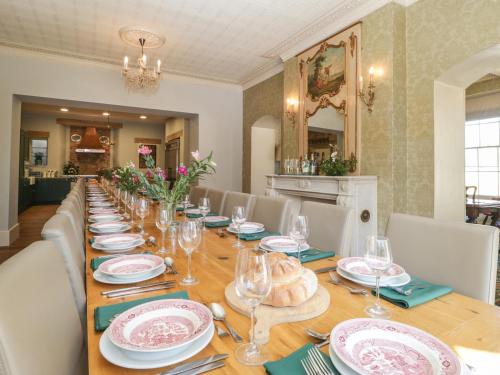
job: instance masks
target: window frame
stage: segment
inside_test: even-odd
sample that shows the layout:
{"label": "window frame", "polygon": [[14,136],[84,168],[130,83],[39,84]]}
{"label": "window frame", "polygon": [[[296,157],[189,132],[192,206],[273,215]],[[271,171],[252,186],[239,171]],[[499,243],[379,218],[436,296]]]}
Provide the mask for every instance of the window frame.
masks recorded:
{"label": "window frame", "polygon": [[[29,156],[30,166],[35,167],[46,167],[48,166],[49,156],[49,137],[47,136],[30,136],[29,139]],[[42,164],[37,164],[34,162],[33,143],[34,140],[41,140],[46,141],[47,144],[46,149],[46,160],[44,165],[43,160],[42,158]]]}

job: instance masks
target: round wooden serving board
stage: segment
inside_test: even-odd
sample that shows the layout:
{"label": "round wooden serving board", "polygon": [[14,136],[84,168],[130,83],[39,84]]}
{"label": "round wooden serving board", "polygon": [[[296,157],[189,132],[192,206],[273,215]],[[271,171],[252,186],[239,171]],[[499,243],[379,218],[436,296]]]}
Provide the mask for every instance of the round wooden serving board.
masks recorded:
{"label": "round wooden serving board", "polygon": [[[330,303],[330,296],[327,290],[323,286],[319,285],[317,291],[311,298],[300,305],[293,307],[274,307],[266,305],[259,305],[256,310],[255,315],[256,320],[255,331],[255,341],[260,344],[266,344],[269,340],[270,330],[272,326],[284,323],[300,321],[311,319],[323,314],[328,308]],[[239,313],[248,316],[250,315],[250,310],[236,294],[233,281],[225,287],[225,299],[229,306]]]}

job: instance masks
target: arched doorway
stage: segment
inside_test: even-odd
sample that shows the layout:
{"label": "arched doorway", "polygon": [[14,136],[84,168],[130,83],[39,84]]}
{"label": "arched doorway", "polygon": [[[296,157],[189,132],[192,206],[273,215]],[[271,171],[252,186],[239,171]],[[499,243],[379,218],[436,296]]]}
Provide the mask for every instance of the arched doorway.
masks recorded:
{"label": "arched doorway", "polygon": [[280,147],[280,129],[281,125],[280,120],[270,115],[265,115],[257,120],[251,127],[251,194],[264,195],[266,188],[266,180],[265,175],[276,173],[279,169],[280,156],[281,152]]}
{"label": "arched doorway", "polygon": [[465,167],[464,149],[465,145],[465,88],[483,76],[497,69],[500,65],[500,44],[499,44],[480,52],[453,66],[434,81],[434,218],[463,221],[465,216],[464,193],[465,179],[464,175]]}

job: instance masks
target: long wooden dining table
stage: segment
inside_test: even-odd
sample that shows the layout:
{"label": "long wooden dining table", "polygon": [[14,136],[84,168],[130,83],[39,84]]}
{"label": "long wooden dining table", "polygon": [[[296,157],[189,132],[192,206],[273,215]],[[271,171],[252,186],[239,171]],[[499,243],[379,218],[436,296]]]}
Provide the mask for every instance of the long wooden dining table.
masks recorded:
{"label": "long wooden dining table", "polygon": [[[203,235],[202,243],[193,255],[193,274],[200,280],[199,284],[187,287],[179,284],[180,279],[186,274],[187,257],[179,246],[172,248],[172,241],[168,241],[170,255],[174,259],[178,275],[164,274],[144,283],[149,283],[153,281],[176,280],[174,289],[150,292],[119,298],[106,298],[100,292],[125,287],[121,285],[109,285],[100,283],[94,280],[90,266],[91,259],[105,253],[93,249],[86,239],[86,269],[88,356],[89,373],[93,375],[138,374],[157,374],[169,368],[145,370],[134,370],[119,367],[108,362],[99,352],[99,341],[102,333],[94,331],[94,309],[98,307],[183,290],[187,291],[190,299],[205,303],[220,302],[226,310],[228,320],[245,341],[249,340],[250,319],[232,310],[224,300],[224,289],[233,279],[235,263],[238,250],[232,247],[235,237],[229,234],[222,238],[217,233],[217,229],[211,229]],[[400,308],[383,300],[383,305],[391,310],[391,319],[417,327],[432,334],[443,341],[458,353],[466,363],[473,365],[482,358],[477,353],[500,355],[500,308],[482,302],[457,293],[451,293],[425,304],[409,309]],[[319,282],[330,292],[331,302],[327,311],[320,316],[310,320],[279,325],[271,328],[270,341],[266,346],[272,361],[285,357],[305,344],[314,340],[306,335],[305,328],[311,328],[320,332],[329,332],[338,323],[348,319],[366,317],[364,310],[366,306],[374,301],[374,296],[353,295],[345,288],[327,283],[328,274],[318,274]],[[230,336],[220,338],[215,334],[209,345],[190,360],[197,359],[216,354],[228,353],[230,357],[225,360],[225,366],[210,372],[214,374],[265,374],[264,366],[248,367],[238,362],[233,354],[237,345]],[[145,230],[159,242],[161,236],[154,223],[155,214],[154,203],[145,222]],[[304,264],[312,269],[335,265],[339,257],[332,257]],[[135,252],[151,251],[155,252],[157,247],[144,247],[136,248]],[[244,242],[247,247],[255,246],[259,241]],[[94,234],[87,232],[87,240]],[[185,220],[180,214],[177,220]],[[321,350],[328,351],[328,346]]]}

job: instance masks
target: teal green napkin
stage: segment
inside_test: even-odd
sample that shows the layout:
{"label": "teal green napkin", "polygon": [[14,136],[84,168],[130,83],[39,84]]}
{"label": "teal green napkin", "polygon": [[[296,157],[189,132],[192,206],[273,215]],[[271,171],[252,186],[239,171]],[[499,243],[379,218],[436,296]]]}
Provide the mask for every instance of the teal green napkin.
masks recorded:
{"label": "teal green napkin", "polygon": [[[275,361],[265,363],[264,366],[268,375],[307,375],[300,361],[306,357],[307,351],[313,347],[313,345],[309,343],[304,346],[283,359]],[[322,352],[321,352],[331,370],[332,370],[334,374],[339,375],[341,374],[333,365],[328,355]]]}
{"label": "teal green napkin", "polygon": [[[440,285],[431,283],[416,277],[412,277],[412,281],[403,287],[403,291],[409,289],[415,286],[422,287],[424,289],[415,289],[410,296],[403,295],[389,288],[382,287],[380,290],[380,297],[402,308],[411,308],[415,306],[420,305],[447,294],[453,291],[453,288],[445,285]],[[373,289],[372,294],[377,293]]]}
{"label": "teal green napkin", "polygon": [[215,228],[224,227],[230,225],[232,221],[233,220],[229,219],[227,220],[215,222],[205,222],[205,226],[208,228]]}
{"label": "teal green napkin", "polygon": [[[93,271],[94,271],[104,262],[117,256],[109,255],[111,256],[96,257],[91,259],[90,266]],[[146,252],[142,252],[142,254],[152,254],[152,252],[148,251],[144,251]]]}
{"label": "teal green napkin", "polygon": [[[200,218],[203,216],[200,214],[196,214],[188,213],[185,215],[189,218]],[[206,215],[208,216],[217,216],[218,214],[211,212]]]}
{"label": "teal green napkin", "polygon": [[[323,251],[316,248],[309,248],[308,250],[302,251],[300,253],[300,259],[302,263],[305,263],[326,258],[335,256],[335,253],[332,251]],[[297,258],[299,253],[295,252],[291,252],[293,253],[287,253],[287,255],[292,256]]]}
{"label": "teal green napkin", "polygon": [[[178,206],[176,206],[176,211],[184,211],[184,207]],[[188,207],[188,209],[194,209],[197,207],[195,206],[190,206],[192,207]]]}
{"label": "teal green napkin", "polygon": [[110,322],[116,314],[120,314],[125,311],[131,308],[147,302],[164,299],[189,299],[188,293],[185,291],[180,291],[178,292],[172,293],[151,297],[130,301],[116,304],[98,307],[94,308],[94,327],[96,332],[103,331],[109,326]]}
{"label": "teal green napkin", "polygon": [[280,234],[279,232],[263,231],[264,232],[256,233],[242,233],[239,235],[241,240],[249,241],[260,240],[265,237],[272,236],[279,236]]}

